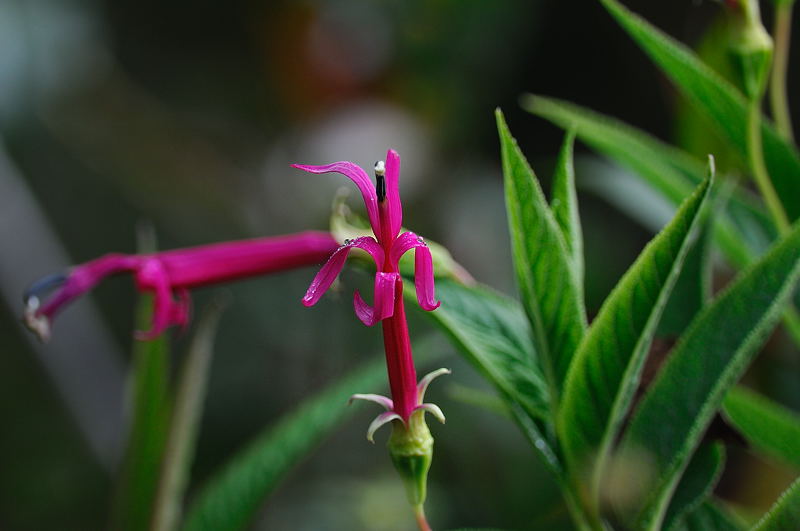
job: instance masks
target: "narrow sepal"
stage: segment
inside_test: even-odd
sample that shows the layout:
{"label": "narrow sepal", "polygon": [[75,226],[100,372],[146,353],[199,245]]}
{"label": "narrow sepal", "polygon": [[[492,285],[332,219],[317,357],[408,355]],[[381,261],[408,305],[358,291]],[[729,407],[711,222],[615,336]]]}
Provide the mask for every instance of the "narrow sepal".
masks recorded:
{"label": "narrow sepal", "polygon": [[394,420],[400,420],[402,423],[402,418],[398,414],[391,411],[387,411],[377,416],[370,425],[367,432],[367,440],[374,443],[374,434],[379,428],[388,423]]}
{"label": "narrow sepal", "polygon": [[419,405],[414,408],[414,412],[418,411],[431,413],[437,420],[444,424],[446,420],[444,415],[441,409],[436,404],[430,403],[424,403]]}
{"label": "narrow sepal", "polygon": [[419,382],[417,388],[418,403],[422,403],[428,386],[433,380],[442,375],[449,374],[453,373],[450,369],[446,368],[440,368],[429,373],[422,378]]}
{"label": "narrow sepal", "polygon": [[389,398],[381,395],[373,394],[353,394],[348,401],[348,404],[352,404],[353,401],[358,400],[363,400],[373,402],[378,404],[385,408],[388,411],[392,411],[394,406],[393,405],[393,401]]}

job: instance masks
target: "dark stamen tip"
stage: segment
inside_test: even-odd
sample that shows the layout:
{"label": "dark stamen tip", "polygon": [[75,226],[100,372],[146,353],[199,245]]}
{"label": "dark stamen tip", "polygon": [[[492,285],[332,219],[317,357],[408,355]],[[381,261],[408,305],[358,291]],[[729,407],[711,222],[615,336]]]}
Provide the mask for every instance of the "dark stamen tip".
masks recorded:
{"label": "dark stamen tip", "polygon": [[27,288],[23,294],[23,301],[26,305],[30,303],[35,299],[38,303],[40,296],[63,284],[67,279],[67,275],[62,273],[58,273],[45,276],[35,281]]}
{"label": "dark stamen tip", "polygon": [[385,172],[385,166],[384,161],[376,161],[374,168],[376,179],[376,192],[379,203],[385,199],[386,195]]}

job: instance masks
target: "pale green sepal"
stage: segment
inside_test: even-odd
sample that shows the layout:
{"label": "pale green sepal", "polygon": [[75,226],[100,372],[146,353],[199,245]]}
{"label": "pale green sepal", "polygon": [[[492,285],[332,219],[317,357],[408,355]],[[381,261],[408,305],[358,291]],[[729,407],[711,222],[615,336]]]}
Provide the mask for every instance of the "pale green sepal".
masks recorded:
{"label": "pale green sepal", "polygon": [[363,400],[373,402],[378,404],[383,407],[388,411],[391,411],[393,408],[393,401],[389,398],[381,395],[373,394],[355,394],[350,397],[348,401],[348,405],[352,404],[356,400]]}
{"label": "pale green sepal", "polygon": [[428,386],[433,380],[442,375],[448,375],[452,373],[451,369],[445,368],[441,368],[436,370],[429,373],[420,380],[417,387],[417,402],[422,403]]}
{"label": "pale green sepal", "polygon": [[414,409],[414,412],[419,411],[427,412],[432,414],[439,421],[444,424],[446,421],[445,417],[441,409],[436,404],[430,403],[425,403],[418,406]]}
{"label": "pale green sepal", "polygon": [[367,435],[367,440],[372,443],[374,443],[374,434],[379,428],[388,423],[394,420],[400,420],[402,425],[402,418],[398,414],[391,411],[386,412],[382,413],[375,418],[368,428]]}

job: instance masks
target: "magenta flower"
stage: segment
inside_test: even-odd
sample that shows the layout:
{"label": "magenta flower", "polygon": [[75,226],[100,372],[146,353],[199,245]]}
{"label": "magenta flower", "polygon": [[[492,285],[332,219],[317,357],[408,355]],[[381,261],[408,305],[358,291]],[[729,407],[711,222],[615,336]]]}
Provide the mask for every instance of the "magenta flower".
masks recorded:
{"label": "magenta flower", "polygon": [[425,388],[418,389],[407,328],[402,294],[403,288],[402,278],[398,271],[399,260],[408,250],[415,249],[415,284],[417,300],[425,311],[434,311],[440,304],[434,297],[434,279],[431,253],[423,239],[411,231],[400,234],[402,219],[402,209],[399,193],[400,158],[394,150],[388,150],[385,163],[381,160],[375,165],[376,182],[374,186],[364,169],[350,162],[340,162],[319,166],[293,164],[293,167],[317,174],[335,172],[350,178],[359,189],[365,202],[370,223],[375,237],[362,237],[347,241],[337,249],[313,280],[301,302],[307,307],[317,303],[341,271],[351,249],[358,248],[367,252],[374,260],[377,270],[375,275],[373,305],[366,303],[356,289],[354,296],[355,313],[365,325],[371,326],[382,320],[390,384],[393,400],[383,397],[375,399],[373,395],[357,395],[358,398],[372,399],[387,408],[387,413],[376,419],[377,427],[395,418],[407,422],[412,412],[417,409],[427,409],[443,419],[441,412],[436,406],[422,404],[419,399]]}
{"label": "magenta flower", "polygon": [[339,162],[322,166],[292,165],[297,168],[313,173],[338,172],[351,179],[358,186],[366,205],[370,223],[375,237],[363,237],[346,241],[331,257],[312,282],[302,302],[305,306],[314,306],[342,270],[349,251],[354,248],[359,248],[369,253],[375,262],[377,269],[375,280],[374,306],[367,305],[356,290],[354,297],[355,313],[365,325],[370,326],[393,315],[395,298],[400,294],[396,287],[401,279],[398,270],[399,259],[409,250],[415,249],[415,287],[420,306],[427,311],[432,311],[440,305],[434,298],[434,283],[432,257],[430,251],[422,238],[411,232],[406,232],[398,236],[401,228],[402,212],[398,186],[400,163],[398,153],[389,149],[385,163],[379,162],[376,166],[377,185],[373,186],[370,179],[362,168],[350,162]]}
{"label": "magenta flower", "polygon": [[[27,326],[44,340],[49,338],[51,320],[70,302],[90,290],[108,275],[132,272],[139,291],[152,293],[154,298],[152,328],[146,332],[135,332],[135,338],[143,340],[155,338],[172,325],[187,326],[190,315],[189,289],[242,278],[317,264],[328,258],[339,246],[329,233],[309,231],[291,235],[222,243],[141,255],[109,254],[74,267],[66,274],[50,275],[32,284],[25,293],[26,310],[25,319]],[[43,301],[39,298],[54,288],[59,288],[49,299]]]}
{"label": "magenta flower", "polygon": [[371,307],[356,290],[354,297],[355,313],[365,325],[371,326],[380,321],[382,325],[391,398],[372,394],[358,394],[350,398],[373,401],[385,408],[385,412],[377,416],[368,428],[367,437],[372,442],[375,430],[388,423],[394,423],[389,443],[390,455],[405,484],[409,500],[414,508],[421,529],[429,529],[424,514],[423,506],[426,495],[426,480],[432,457],[433,440],[424,419],[424,412],[430,412],[443,423],[445,418],[440,408],[434,404],[423,402],[425,392],[430,382],[440,375],[450,373],[449,369],[438,369],[417,382],[403,300],[403,281],[398,269],[399,258],[413,248],[415,252],[415,288],[418,302],[425,311],[433,311],[441,304],[435,300],[432,256],[424,240],[412,232],[401,233],[402,211],[398,188],[400,160],[396,151],[388,150],[385,163],[380,160],[375,166],[376,182],[374,186],[364,170],[351,162],[338,162],[322,166],[292,165],[297,168],[316,174],[334,172],[343,174],[354,182],[363,196],[374,237],[362,237],[346,241],[333,254],[313,280],[302,301],[307,307],[316,304],[341,271],[351,248],[358,248],[369,253],[376,266],[373,300]]}

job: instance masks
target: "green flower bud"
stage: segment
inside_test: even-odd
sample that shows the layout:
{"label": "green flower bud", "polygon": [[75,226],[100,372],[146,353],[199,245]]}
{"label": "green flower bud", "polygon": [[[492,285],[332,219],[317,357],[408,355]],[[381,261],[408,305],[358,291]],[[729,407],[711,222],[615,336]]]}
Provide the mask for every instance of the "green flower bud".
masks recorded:
{"label": "green flower bud", "polygon": [[413,507],[422,507],[426,497],[427,476],[432,460],[434,440],[427,426],[424,416],[424,410],[417,410],[409,416],[408,426],[399,421],[393,422],[393,430],[387,445],[394,465],[404,484],[409,502]]}
{"label": "green flower bud", "polygon": [[772,61],[773,43],[761,20],[758,0],[741,0],[732,11],[731,30],[731,48],[735,65],[738,71],[745,94],[750,99],[759,98],[765,90]]}

